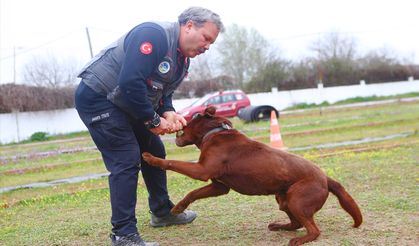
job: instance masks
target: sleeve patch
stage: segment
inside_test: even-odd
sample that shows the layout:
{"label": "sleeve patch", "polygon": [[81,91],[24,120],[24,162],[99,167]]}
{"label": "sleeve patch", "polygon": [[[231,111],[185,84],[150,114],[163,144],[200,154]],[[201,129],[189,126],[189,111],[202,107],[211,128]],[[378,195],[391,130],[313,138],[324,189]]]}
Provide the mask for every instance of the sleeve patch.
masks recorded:
{"label": "sleeve patch", "polygon": [[140,52],[146,55],[151,54],[152,52],[153,47],[151,43],[149,42],[143,42],[140,46]]}

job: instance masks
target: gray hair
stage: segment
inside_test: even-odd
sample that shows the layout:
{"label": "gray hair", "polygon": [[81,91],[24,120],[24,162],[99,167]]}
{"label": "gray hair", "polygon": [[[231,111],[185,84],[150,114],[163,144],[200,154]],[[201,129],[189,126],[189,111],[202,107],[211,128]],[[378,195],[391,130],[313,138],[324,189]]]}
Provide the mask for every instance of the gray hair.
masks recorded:
{"label": "gray hair", "polygon": [[211,22],[215,24],[220,32],[224,32],[224,27],[223,23],[222,23],[219,15],[205,8],[199,7],[190,7],[182,12],[179,16],[178,19],[180,25],[184,25],[189,21],[191,21],[199,27],[201,27],[207,22]]}

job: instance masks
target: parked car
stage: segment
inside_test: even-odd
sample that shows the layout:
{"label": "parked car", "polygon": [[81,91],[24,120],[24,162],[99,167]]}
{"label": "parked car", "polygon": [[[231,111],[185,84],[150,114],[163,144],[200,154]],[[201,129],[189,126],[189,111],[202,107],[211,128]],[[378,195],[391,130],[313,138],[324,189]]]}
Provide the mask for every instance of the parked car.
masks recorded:
{"label": "parked car", "polygon": [[221,91],[208,94],[201,98],[196,101],[189,106],[179,111],[180,114],[189,122],[196,114],[203,113],[207,106],[211,105],[217,108],[216,115],[227,117],[233,117],[238,115],[241,110],[250,105],[250,100],[243,91],[239,90],[229,90],[225,91]]}

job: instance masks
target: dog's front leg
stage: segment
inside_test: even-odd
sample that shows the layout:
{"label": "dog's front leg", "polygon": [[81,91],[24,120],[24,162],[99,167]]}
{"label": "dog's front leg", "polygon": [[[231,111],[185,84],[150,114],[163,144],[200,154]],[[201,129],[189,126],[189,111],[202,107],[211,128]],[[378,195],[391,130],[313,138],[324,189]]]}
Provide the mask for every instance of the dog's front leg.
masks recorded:
{"label": "dog's front leg", "polygon": [[199,199],[218,196],[226,194],[229,192],[230,188],[221,183],[217,182],[218,181],[212,180],[214,181],[210,184],[192,191],[185,196],[181,201],[177,203],[175,207],[174,206],[171,210],[172,214],[178,214],[183,212],[190,204]]}
{"label": "dog's front leg", "polygon": [[206,181],[214,177],[214,173],[203,165],[199,163],[181,161],[171,160],[167,160],[156,157],[151,154],[145,151],[142,156],[145,161],[151,165],[159,167],[165,170],[171,170],[185,175],[197,180]]}

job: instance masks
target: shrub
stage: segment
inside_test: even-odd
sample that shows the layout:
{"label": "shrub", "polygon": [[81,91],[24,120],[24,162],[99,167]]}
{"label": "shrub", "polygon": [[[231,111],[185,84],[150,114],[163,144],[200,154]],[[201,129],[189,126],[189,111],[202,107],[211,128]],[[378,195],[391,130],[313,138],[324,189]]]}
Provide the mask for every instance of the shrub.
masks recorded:
{"label": "shrub", "polygon": [[48,140],[48,137],[46,132],[36,132],[32,134],[30,138],[30,141],[44,141]]}

